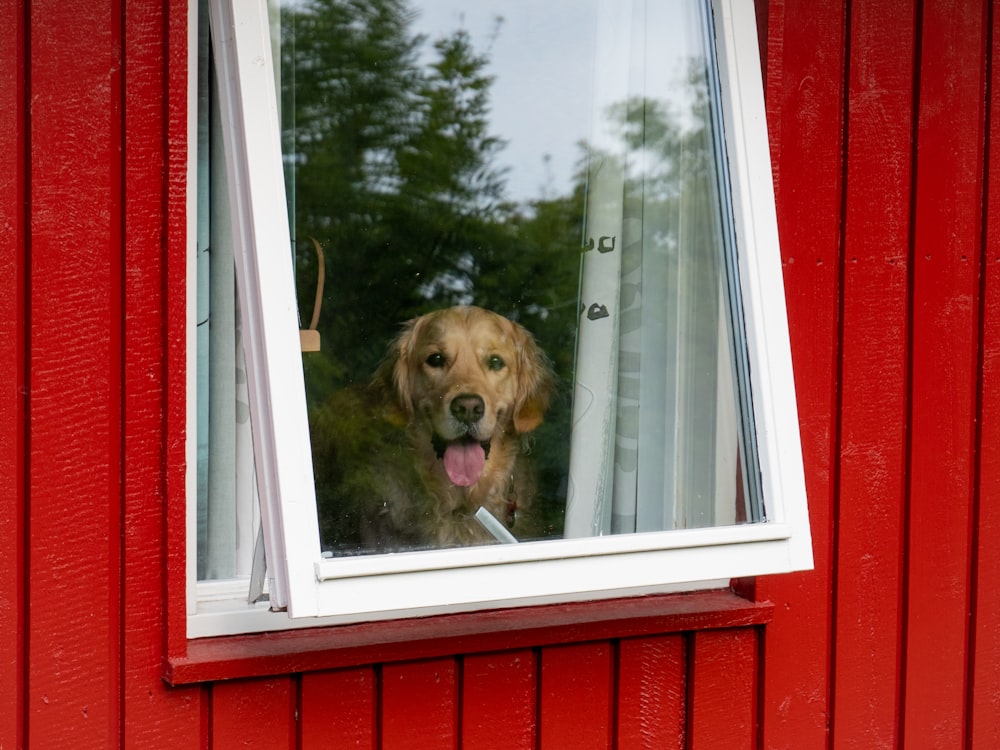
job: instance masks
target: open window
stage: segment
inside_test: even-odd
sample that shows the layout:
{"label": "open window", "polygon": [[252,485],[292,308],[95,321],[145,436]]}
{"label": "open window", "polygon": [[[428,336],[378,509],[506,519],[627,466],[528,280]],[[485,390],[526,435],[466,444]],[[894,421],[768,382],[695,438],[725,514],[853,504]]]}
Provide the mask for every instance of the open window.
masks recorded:
{"label": "open window", "polygon": [[[732,578],[809,568],[812,564],[753,6],[748,0],[539,4],[534,8],[377,0],[367,4],[320,0],[273,4],[210,0],[212,42],[204,32],[202,73],[199,196],[211,198],[200,219],[203,264],[191,263],[203,308],[191,314],[222,332],[221,359],[203,342],[192,382],[213,396],[199,400],[199,499],[189,512],[190,636],[663,591]],[[531,418],[517,420],[518,402],[498,397],[500,432],[482,436],[471,423],[493,407],[488,395],[459,406],[398,396],[407,366],[437,379],[459,359],[442,322],[401,324],[455,305],[490,308],[508,322],[473,350],[486,387],[543,367],[544,392]],[[501,442],[514,433],[530,482],[512,468],[491,514],[453,500],[472,496],[502,459]],[[427,512],[385,521],[441,477],[451,480],[449,518],[427,521]],[[467,427],[461,439],[418,424],[438,405]],[[261,572],[266,548],[266,595],[246,597],[253,571]],[[431,533],[443,522],[471,530],[469,538]],[[386,402],[367,403],[373,378]],[[417,352],[412,362],[391,353],[396,345]]]}

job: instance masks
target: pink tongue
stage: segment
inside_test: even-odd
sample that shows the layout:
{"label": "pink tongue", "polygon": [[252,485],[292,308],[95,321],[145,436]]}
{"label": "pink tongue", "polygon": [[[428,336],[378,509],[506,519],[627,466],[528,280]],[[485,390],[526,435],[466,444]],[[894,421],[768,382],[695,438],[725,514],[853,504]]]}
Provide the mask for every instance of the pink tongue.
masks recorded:
{"label": "pink tongue", "polygon": [[478,480],[482,472],[485,461],[485,452],[482,446],[477,442],[469,441],[449,444],[445,451],[443,459],[445,469],[452,483],[458,486],[470,486]]}

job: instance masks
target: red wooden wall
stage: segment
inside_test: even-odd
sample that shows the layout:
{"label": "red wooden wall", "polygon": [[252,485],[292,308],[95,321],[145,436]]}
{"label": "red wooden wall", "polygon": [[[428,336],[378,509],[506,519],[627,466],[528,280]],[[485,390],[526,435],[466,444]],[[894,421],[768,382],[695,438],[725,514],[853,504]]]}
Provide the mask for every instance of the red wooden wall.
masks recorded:
{"label": "red wooden wall", "polygon": [[775,619],[766,632],[764,729],[767,747],[996,747],[1000,742],[1000,652],[997,647],[998,537],[997,375],[1000,250],[997,234],[1000,151],[995,151],[998,109],[996,8],[986,2],[927,0],[915,3],[852,0],[848,3],[770,3],[766,92],[816,560],[814,573],[760,580],[756,594],[775,603]]}
{"label": "red wooden wall", "polygon": [[291,637],[256,636],[188,647],[183,633],[184,283],[187,12],[185,0],[0,0],[0,550],[0,747],[113,747],[626,748],[1000,747],[1000,528],[1000,101],[997,14],[988,0],[760,0],[769,124],[816,562],[815,571],[739,583],[749,603],[724,593],[404,623],[381,629],[342,629]]}

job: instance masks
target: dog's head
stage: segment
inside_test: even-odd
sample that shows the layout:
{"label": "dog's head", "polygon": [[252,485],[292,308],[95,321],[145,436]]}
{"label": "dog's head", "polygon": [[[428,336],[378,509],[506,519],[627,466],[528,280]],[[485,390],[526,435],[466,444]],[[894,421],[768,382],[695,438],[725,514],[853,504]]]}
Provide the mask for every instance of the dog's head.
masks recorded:
{"label": "dog's head", "polygon": [[427,431],[452,483],[461,486],[473,485],[478,479],[493,442],[512,433],[525,434],[535,429],[542,421],[553,387],[553,377],[547,360],[530,333],[520,325],[494,313],[472,306],[442,309],[409,321],[392,345],[376,377],[376,383],[391,393],[392,402],[408,422],[415,422]]}

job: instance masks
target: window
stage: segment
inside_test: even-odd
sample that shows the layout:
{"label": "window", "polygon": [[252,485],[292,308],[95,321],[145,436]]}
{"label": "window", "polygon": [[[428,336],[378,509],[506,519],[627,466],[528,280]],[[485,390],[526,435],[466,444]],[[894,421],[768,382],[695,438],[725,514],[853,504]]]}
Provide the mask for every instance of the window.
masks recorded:
{"label": "window", "polygon": [[[524,5],[315,0],[264,7],[212,0],[216,89],[200,76],[202,111],[209,112],[218,90],[218,127],[199,130],[203,198],[201,245],[211,259],[193,267],[201,299],[198,321],[210,318],[226,352],[206,354],[194,369],[201,389],[200,499],[192,513],[191,635],[309,625],[636,593],[812,566],[752,2],[741,0]],[[436,382],[459,358],[439,319],[396,337],[401,323],[434,309],[471,304],[491,308],[517,324],[476,345],[484,387],[523,375],[528,341],[544,349],[551,374],[533,405],[545,415],[513,423],[519,401],[496,397],[507,432],[481,435],[472,424],[493,402],[474,392],[444,415],[476,438],[444,436],[421,421],[432,408],[401,409],[387,438],[358,399],[394,339],[420,351],[412,367]],[[456,487],[483,487],[511,431],[523,432],[533,470],[530,484],[511,469],[488,525],[523,543],[498,544],[481,529],[471,545],[437,544],[416,515],[356,535],[372,496],[386,509],[420,481],[407,434],[414,422],[428,433],[418,452]],[[267,548],[267,602],[233,604],[245,591]],[[408,371],[401,362],[379,371],[389,392]],[[455,513],[455,528],[480,530],[469,506]],[[320,350],[303,352],[297,329],[310,327]],[[386,487],[401,460],[409,464],[392,495]],[[240,309],[209,285],[232,294],[235,265]],[[391,462],[382,449],[393,439],[405,446]],[[315,297],[323,307],[306,326]],[[416,336],[434,329],[431,345]],[[362,509],[340,512],[350,499]]]}

